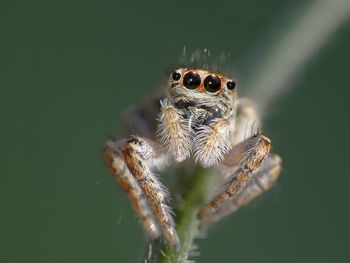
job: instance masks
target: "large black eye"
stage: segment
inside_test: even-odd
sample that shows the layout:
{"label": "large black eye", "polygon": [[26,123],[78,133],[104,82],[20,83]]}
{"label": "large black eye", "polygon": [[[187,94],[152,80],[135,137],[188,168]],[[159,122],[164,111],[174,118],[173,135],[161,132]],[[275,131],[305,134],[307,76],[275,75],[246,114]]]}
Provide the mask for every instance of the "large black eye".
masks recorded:
{"label": "large black eye", "polygon": [[178,81],[181,77],[181,73],[174,71],[172,74],[172,76],[173,80]]}
{"label": "large black eye", "polygon": [[184,76],[183,81],[184,86],[189,89],[195,89],[200,85],[201,81],[200,75],[196,73],[191,71],[192,72],[189,72]]}
{"label": "large black eye", "polygon": [[226,85],[228,86],[226,87],[230,90],[233,90],[236,86],[236,82],[234,81],[228,81]]}
{"label": "large black eye", "polygon": [[206,77],[204,81],[204,86],[207,91],[213,93],[217,92],[220,88],[221,86],[221,82],[219,78],[217,76],[213,75],[210,75]]}

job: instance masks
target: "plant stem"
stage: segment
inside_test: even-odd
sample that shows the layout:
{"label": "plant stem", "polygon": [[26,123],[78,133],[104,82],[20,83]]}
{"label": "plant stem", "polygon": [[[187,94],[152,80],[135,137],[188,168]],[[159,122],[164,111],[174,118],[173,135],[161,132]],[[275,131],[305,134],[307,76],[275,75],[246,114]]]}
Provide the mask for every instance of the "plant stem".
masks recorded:
{"label": "plant stem", "polygon": [[[181,243],[181,247],[178,251],[170,249],[170,246],[163,242],[157,241],[153,244],[153,248],[148,248],[153,250],[153,254],[148,252],[150,256],[146,262],[159,263],[166,263],[170,262],[175,263],[182,263],[186,262],[193,251],[193,242],[198,234],[200,222],[197,218],[197,214],[201,207],[212,193],[214,188],[217,184],[217,177],[213,175],[211,169],[205,169],[197,166],[191,171],[181,168],[177,170],[177,178],[176,189],[186,189],[182,206],[176,213],[177,232]],[[187,179],[191,177],[191,181]]]}

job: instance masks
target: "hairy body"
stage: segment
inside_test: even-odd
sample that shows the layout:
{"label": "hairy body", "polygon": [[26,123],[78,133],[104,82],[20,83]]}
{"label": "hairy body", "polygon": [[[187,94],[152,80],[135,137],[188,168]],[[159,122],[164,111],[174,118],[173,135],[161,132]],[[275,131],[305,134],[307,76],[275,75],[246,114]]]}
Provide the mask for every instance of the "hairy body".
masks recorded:
{"label": "hairy body", "polygon": [[[154,174],[154,170],[161,169],[175,162],[181,162],[193,156],[194,161],[205,168],[212,167],[218,168],[227,178],[222,191],[214,197],[212,201],[203,207],[198,215],[203,224],[209,224],[234,211],[233,207],[238,207],[247,203],[252,200],[262,192],[270,187],[277,178],[281,167],[281,159],[277,156],[269,153],[271,143],[270,139],[263,135],[255,133],[252,128],[260,123],[254,103],[245,99],[237,100],[237,85],[235,81],[220,74],[199,69],[179,68],[171,74],[165,89],[165,96],[143,111],[138,109],[128,112],[128,122],[135,121],[131,126],[143,132],[144,136],[132,137],[128,140],[108,141],[105,145],[104,155],[108,166],[130,199],[146,230],[152,238],[157,238],[162,233],[173,248],[178,249],[180,244],[175,228],[170,209],[167,205],[167,191]],[[251,180],[255,177],[264,183],[264,186],[258,181]],[[154,120],[159,122],[154,130]],[[263,163],[265,168],[258,170]]]}

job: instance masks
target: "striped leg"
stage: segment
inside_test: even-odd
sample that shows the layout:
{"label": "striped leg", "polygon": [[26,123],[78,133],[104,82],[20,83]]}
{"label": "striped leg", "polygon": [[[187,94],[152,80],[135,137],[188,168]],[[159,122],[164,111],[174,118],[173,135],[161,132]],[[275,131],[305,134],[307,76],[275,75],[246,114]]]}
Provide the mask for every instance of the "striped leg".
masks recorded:
{"label": "striped leg", "polygon": [[233,213],[237,211],[241,207],[245,206],[270,188],[272,187],[278,178],[281,170],[281,166],[282,160],[278,155],[274,154],[269,154],[268,156],[253,176],[254,176],[252,180],[250,180],[242,191],[231,199],[231,201],[217,209],[216,213],[207,216],[203,218],[201,222],[203,226],[209,225],[220,220],[220,219]]}
{"label": "striped leg", "polygon": [[[113,142],[107,142],[105,153],[107,164],[112,162],[112,169],[114,164],[119,164],[119,166],[124,166],[125,173],[132,175],[127,178],[136,183],[136,184],[142,191],[144,197],[147,201],[148,206],[152,207],[149,213],[153,214],[162,228],[164,235],[172,247],[177,249],[180,246],[174,223],[169,208],[166,203],[166,189],[159,181],[157,177],[151,172],[151,167],[157,166],[161,166],[167,163],[168,159],[168,153],[164,150],[163,146],[148,139],[138,137],[134,137],[120,146],[119,141],[114,143],[118,148],[119,154],[116,158],[112,156],[109,149]],[[150,229],[150,225],[154,226],[154,218],[153,222],[148,215],[146,222],[141,215],[141,219],[147,231]],[[142,200],[130,193],[128,195],[132,202],[132,204],[134,199]],[[118,178],[121,170],[111,170]],[[140,215],[139,210],[135,209],[139,215]]]}
{"label": "striped leg", "polygon": [[107,164],[112,173],[115,175],[116,179],[129,198],[131,202],[133,207],[140,218],[143,226],[149,236],[153,239],[160,237],[161,231],[155,217],[144,193],[137,181],[125,166],[122,156],[121,150],[126,140],[120,140],[115,142],[109,141],[105,144],[104,151],[104,156]]}
{"label": "striped leg", "polygon": [[231,201],[232,197],[240,193],[252,177],[254,171],[256,171],[267,156],[269,152],[271,142],[268,138],[262,135],[256,135],[245,140],[234,147],[226,157],[223,164],[230,166],[236,165],[238,161],[238,167],[235,171],[229,178],[225,186],[225,189],[220,193],[208,204],[203,207],[197,216],[201,219],[214,214],[224,205]]}

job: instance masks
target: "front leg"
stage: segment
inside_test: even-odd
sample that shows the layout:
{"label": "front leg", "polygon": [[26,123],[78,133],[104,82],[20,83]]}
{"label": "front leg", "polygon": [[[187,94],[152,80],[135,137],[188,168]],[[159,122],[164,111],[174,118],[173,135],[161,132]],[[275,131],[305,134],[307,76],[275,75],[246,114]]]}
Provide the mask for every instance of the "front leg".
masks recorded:
{"label": "front leg", "polygon": [[[168,153],[161,144],[155,142],[145,138],[133,137],[122,146],[119,148],[121,155],[112,155],[110,150],[113,150],[113,142],[107,142],[105,150],[105,155],[107,163],[110,167],[114,168],[113,164],[116,163],[121,164],[118,166],[125,166],[126,173],[131,175],[128,179],[134,182],[136,187],[140,187],[148,205],[152,207],[153,213],[163,230],[164,235],[172,247],[176,249],[180,246],[179,240],[175,229],[175,225],[171,215],[170,210],[166,203],[166,189],[152,172],[151,167],[165,165],[168,161]],[[146,229],[150,233],[148,225],[154,224],[151,217],[147,215],[147,221],[144,221],[141,214],[141,219]],[[131,193],[128,195],[135,207],[134,200],[142,201]],[[115,169],[111,169],[114,174],[120,179],[121,172]],[[140,216],[140,211],[136,210]],[[125,191],[125,189],[122,183],[121,184]]]}
{"label": "front leg", "polygon": [[201,220],[202,226],[207,226],[212,224],[218,221],[222,218],[231,214],[237,211],[241,207],[246,205],[255,199],[274,185],[279,176],[281,169],[282,159],[276,154],[272,154],[270,153],[256,172],[253,177],[246,185],[242,191],[233,197],[232,196],[231,200],[224,205],[220,206],[216,211],[216,213],[208,215]]}
{"label": "front leg", "polygon": [[234,122],[233,118],[224,118],[222,119],[213,120],[209,125],[200,125],[198,128],[197,135],[194,140],[194,154],[196,162],[198,162],[204,167],[209,167],[215,165],[219,163],[223,160],[225,155],[231,150],[231,132],[233,129]]}
{"label": "front leg", "polygon": [[105,143],[104,150],[104,157],[108,167],[113,174],[115,175],[116,179],[122,188],[129,198],[133,207],[140,218],[142,224],[144,228],[148,234],[152,239],[160,237],[161,232],[159,226],[146,197],[143,191],[137,181],[132,174],[131,174],[126,166],[122,156],[122,149],[126,142],[126,139],[115,141],[109,141]]}
{"label": "front leg", "polygon": [[158,129],[158,134],[160,139],[173,155],[177,162],[182,162],[190,156],[191,152],[191,142],[192,132],[191,123],[191,118],[185,119],[181,114],[180,110],[171,105],[167,99],[161,100],[161,111],[159,119],[160,123]]}
{"label": "front leg", "polygon": [[268,138],[262,135],[257,135],[249,138],[234,147],[226,157],[223,162],[224,165],[232,166],[238,164],[237,170],[229,177],[224,190],[219,194],[208,204],[202,208],[198,215],[199,218],[204,218],[214,214],[234,196],[238,194],[246,185],[248,181],[252,178],[253,172],[258,169],[269,153],[271,142]]}

